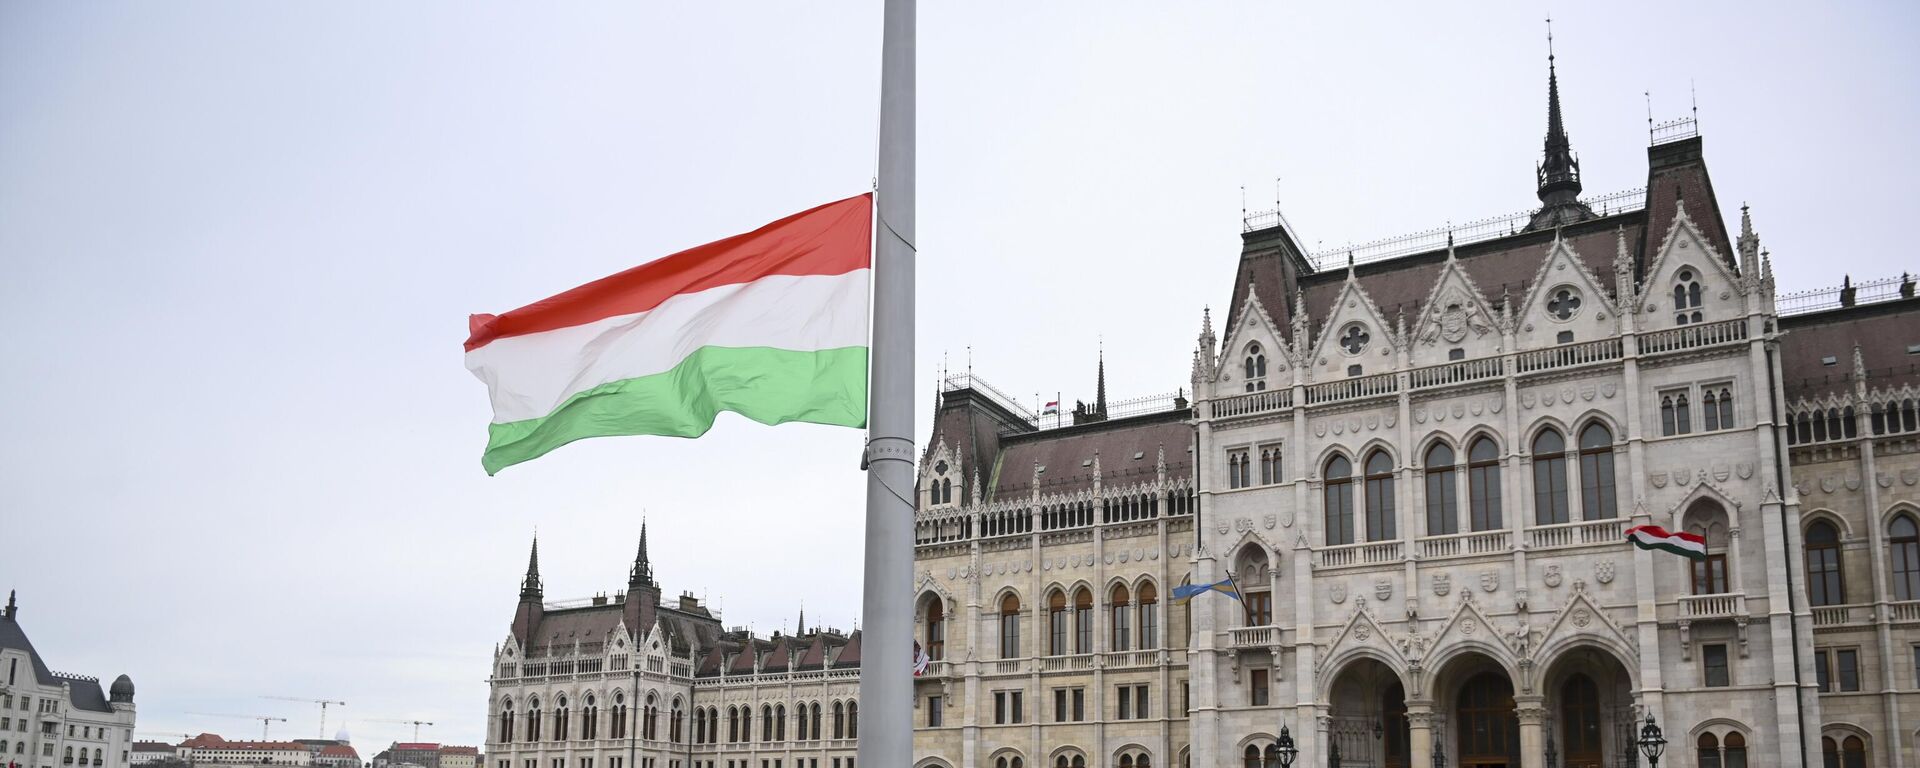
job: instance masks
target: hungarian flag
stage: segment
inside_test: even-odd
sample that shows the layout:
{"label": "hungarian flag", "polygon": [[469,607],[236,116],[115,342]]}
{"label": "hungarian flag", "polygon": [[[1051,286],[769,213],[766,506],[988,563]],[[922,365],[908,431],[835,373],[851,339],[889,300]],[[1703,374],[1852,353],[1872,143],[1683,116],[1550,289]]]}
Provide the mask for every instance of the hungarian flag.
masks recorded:
{"label": "hungarian flag", "polygon": [[1060,408],[1059,401],[1047,401],[1042,410],[1042,415],[1054,415],[1060,413]]}
{"label": "hungarian flag", "polygon": [[930,666],[932,660],[930,656],[922,647],[918,641],[914,641],[913,668],[913,677],[919,677],[923,676]]}
{"label": "hungarian flag", "polygon": [[801,212],[747,233],[682,251],[500,315],[472,315],[465,365],[488,387],[494,413],[482,462],[489,475],[581,438],[623,435],[700,436],[710,429],[719,411],[731,411],[767,425],[796,421],[860,428],[866,424],[872,195],[861,195]]}
{"label": "hungarian flag", "polygon": [[1625,532],[1628,540],[1641,549],[1664,551],[1701,561],[1708,556],[1704,538],[1700,535],[1684,532],[1669,532],[1660,527],[1651,525],[1629,527]]}

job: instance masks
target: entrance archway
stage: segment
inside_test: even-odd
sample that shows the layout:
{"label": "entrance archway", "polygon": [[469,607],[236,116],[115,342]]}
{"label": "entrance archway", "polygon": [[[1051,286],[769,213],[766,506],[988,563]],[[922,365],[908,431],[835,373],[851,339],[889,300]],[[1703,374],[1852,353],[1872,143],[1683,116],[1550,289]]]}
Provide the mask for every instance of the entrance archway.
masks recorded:
{"label": "entrance archway", "polygon": [[1545,732],[1547,748],[1558,754],[1562,768],[1606,768],[1611,761],[1606,756],[1624,754],[1631,750],[1635,737],[1636,721],[1631,676],[1624,664],[1611,652],[1590,646],[1575,646],[1548,661],[1545,674],[1541,679],[1547,717]]}
{"label": "entrance archway", "polygon": [[1520,766],[1520,731],[1513,679],[1507,668],[1488,656],[1476,651],[1470,651],[1443,662],[1432,689],[1436,708],[1435,727],[1440,730],[1434,737],[1443,751],[1450,752],[1448,765],[1460,768],[1516,768]]}
{"label": "entrance archway", "polygon": [[1398,674],[1386,664],[1374,658],[1360,658],[1349,663],[1337,674],[1328,690],[1328,700],[1330,705],[1327,737],[1330,745],[1338,747],[1342,764],[1379,766],[1383,768],[1409,768],[1407,709],[1404,684]]}

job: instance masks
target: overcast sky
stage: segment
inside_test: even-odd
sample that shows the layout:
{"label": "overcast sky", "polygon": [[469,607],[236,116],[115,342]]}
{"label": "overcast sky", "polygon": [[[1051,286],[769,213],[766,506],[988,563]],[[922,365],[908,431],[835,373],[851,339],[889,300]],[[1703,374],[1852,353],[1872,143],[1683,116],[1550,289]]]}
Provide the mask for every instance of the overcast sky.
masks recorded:
{"label": "overcast sky", "polygon": [[[137,681],[140,731],[258,735],[258,724],[188,712],[280,714],[293,720],[274,735],[316,735],[316,709],[259,695],[337,697],[364,756],[412,729],[376,720],[432,719],[423,739],[480,743],[490,649],[504,637],[535,527],[549,600],[621,589],[644,515],[660,580],[723,606],[726,624],[790,630],[803,600],[810,620],[850,629],[859,616],[860,432],[803,425],[764,428],[726,414],[705,440],[637,438],[582,442],[489,479],[478,464],[489,413],[484,389],[461,364],[468,313],[503,311],[635,264],[869,188],[876,142],[880,2],[852,3],[271,3],[0,3],[0,307],[0,383],[8,422],[0,461],[0,586],[20,590],[24,625],[55,669]],[[920,16],[919,408],[926,413],[943,359],[1027,400],[1042,392],[1089,399],[1101,336],[1114,398],[1183,387],[1202,306],[1225,303],[1238,253],[1243,186],[1252,209],[1280,204],[1307,244],[1330,247],[1529,208],[1545,119],[1545,7],[1302,3],[929,3]],[[1659,120],[1686,115],[1693,87],[1722,214],[1748,200],[1784,291],[1919,268],[1909,249],[1920,115],[1915,4],[1604,3],[1553,8],[1566,121],[1591,194],[1642,186],[1648,102]]]}

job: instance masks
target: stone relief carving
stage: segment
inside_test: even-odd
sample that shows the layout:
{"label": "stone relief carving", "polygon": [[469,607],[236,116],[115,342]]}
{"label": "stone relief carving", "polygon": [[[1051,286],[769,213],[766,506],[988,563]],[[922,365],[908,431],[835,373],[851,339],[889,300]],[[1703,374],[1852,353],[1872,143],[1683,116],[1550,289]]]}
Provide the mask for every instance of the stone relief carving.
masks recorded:
{"label": "stone relief carving", "polygon": [[1342,582],[1335,582],[1329,586],[1329,596],[1334,604],[1340,604],[1345,602],[1347,595],[1346,585]]}
{"label": "stone relief carving", "polygon": [[1594,574],[1595,580],[1602,584],[1609,584],[1615,579],[1615,566],[1612,560],[1607,560],[1596,563]]}
{"label": "stone relief carving", "polygon": [[1384,601],[1390,599],[1393,591],[1393,585],[1391,579],[1384,577],[1376,579],[1374,586],[1374,595],[1377,600]]}
{"label": "stone relief carving", "polygon": [[1488,569],[1481,572],[1479,576],[1480,585],[1483,590],[1489,593],[1495,592],[1499,589],[1501,582],[1500,572],[1496,569]]}
{"label": "stone relief carving", "polygon": [[1431,583],[1433,591],[1436,596],[1446,596],[1451,590],[1451,578],[1450,574],[1444,573],[1431,574]]}
{"label": "stone relief carving", "polygon": [[1556,588],[1560,586],[1562,582],[1562,572],[1561,565],[1557,564],[1550,564],[1546,566],[1543,581],[1546,586],[1550,588]]}

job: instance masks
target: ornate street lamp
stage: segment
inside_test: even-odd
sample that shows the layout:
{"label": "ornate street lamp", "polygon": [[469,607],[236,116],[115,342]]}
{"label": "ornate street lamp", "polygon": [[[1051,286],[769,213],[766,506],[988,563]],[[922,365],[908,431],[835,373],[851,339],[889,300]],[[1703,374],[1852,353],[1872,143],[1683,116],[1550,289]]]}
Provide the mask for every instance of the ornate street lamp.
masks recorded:
{"label": "ornate street lamp", "polygon": [[1328,768],[1340,768],[1341,759],[1340,752],[1337,741],[1333,739],[1333,734],[1329,730],[1329,745]]}
{"label": "ornate street lamp", "polygon": [[1284,724],[1276,742],[1276,746],[1281,768],[1291,768],[1297,756],[1298,751],[1287,727]]}
{"label": "ornate street lamp", "polygon": [[1663,754],[1665,746],[1667,742],[1663,737],[1661,730],[1657,725],[1653,716],[1649,714],[1641,731],[1638,744],[1643,754],[1648,758],[1650,768],[1657,766],[1659,757]]}
{"label": "ornate street lamp", "polygon": [[1558,768],[1559,762],[1557,751],[1551,733],[1546,736],[1545,757],[1545,764],[1546,768]]}
{"label": "ornate street lamp", "polygon": [[1438,734],[1438,729],[1435,729],[1435,738],[1433,739],[1432,756],[1431,754],[1433,768],[1446,768],[1446,759],[1443,747],[1443,741]]}

